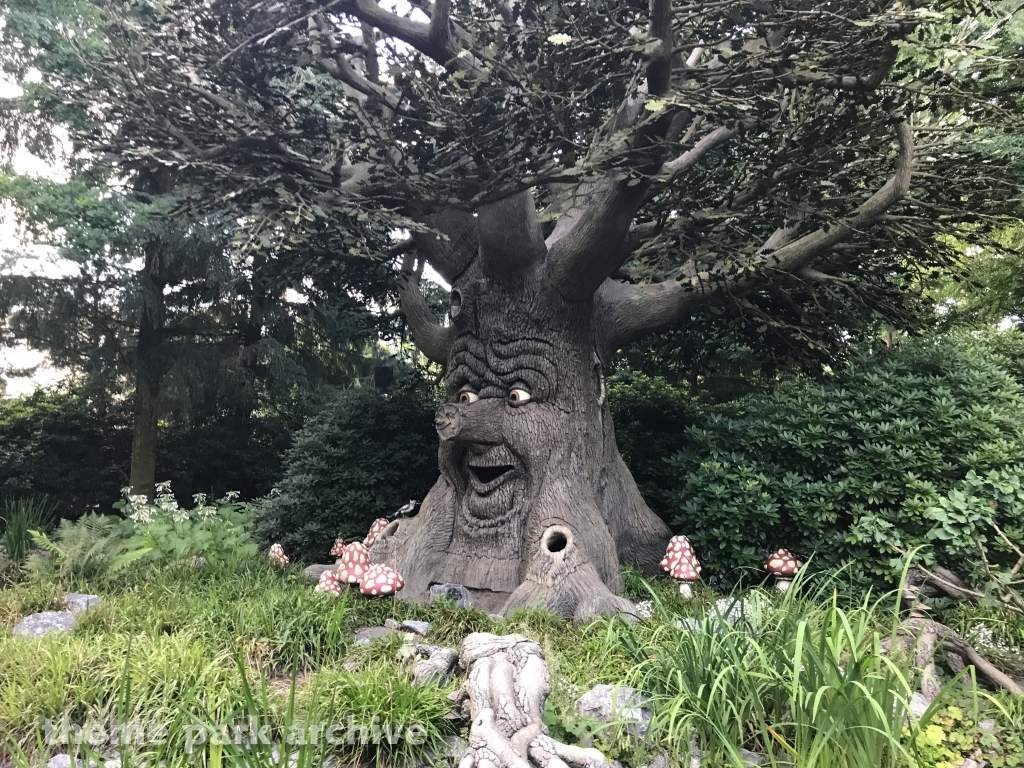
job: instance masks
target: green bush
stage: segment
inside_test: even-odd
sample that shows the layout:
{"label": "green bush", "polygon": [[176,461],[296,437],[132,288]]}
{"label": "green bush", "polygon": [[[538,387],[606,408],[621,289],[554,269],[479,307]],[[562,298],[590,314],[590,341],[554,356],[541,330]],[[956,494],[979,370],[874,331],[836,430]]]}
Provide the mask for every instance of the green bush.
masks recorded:
{"label": "green bush", "polygon": [[285,474],[271,495],[257,505],[257,539],[264,546],[278,541],[293,560],[324,561],[336,537],[363,537],[376,517],[389,515],[410,499],[421,500],[438,477],[437,460],[437,438],[432,417],[437,404],[431,395],[420,390],[403,388],[387,394],[361,389],[347,390],[332,404],[306,422],[285,458]]}
{"label": "green bush", "polygon": [[[117,499],[129,476],[132,435],[131,399],[107,407],[75,390],[69,392],[41,390],[22,398],[0,399],[0,496],[44,494],[58,505],[60,517],[75,519],[89,509],[106,512]],[[157,449],[157,476],[172,480],[178,499],[183,502],[200,492],[216,498],[231,490],[239,491],[244,500],[266,495],[280,474],[280,458],[291,439],[283,418],[271,415],[242,420],[227,412],[207,422],[192,424],[161,424]]]}
{"label": "green bush", "polygon": [[690,537],[711,578],[734,577],[738,569],[758,568],[767,551],[784,546],[803,558],[813,554],[819,567],[854,563],[853,574],[862,581],[896,576],[905,552],[920,544],[931,547],[924,556],[962,573],[977,573],[979,535],[994,542],[993,521],[1021,543],[1018,464],[1024,463],[1024,398],[1002,359],[982,340],[966,336],[939,340],[920,340],[862,354],[824,385],[797,380],[773,393],[707,409],[687,431],[687,447],[655,465],[660,477],[652,495],[673,513],[673,526]]}
{"label": "green bush", "polygon": [[176,501],[168,481],[156,484],[157,496],[153,502],[140,495],[131,495],[131,488],[122,489],[126,499],[116,505],[134,524],[125,554],[114,564],[112,571],[117,571],[134,563],[153,564],[192,563],[201,558],[208,563],[229,562],[235,559],[256,556],[257,548],[251,537],[253,517],[251,504],[237,501],[238,492],[230,492],[224,497],[209,504],[204,494],[195,494],[192,508],[182,508]]}

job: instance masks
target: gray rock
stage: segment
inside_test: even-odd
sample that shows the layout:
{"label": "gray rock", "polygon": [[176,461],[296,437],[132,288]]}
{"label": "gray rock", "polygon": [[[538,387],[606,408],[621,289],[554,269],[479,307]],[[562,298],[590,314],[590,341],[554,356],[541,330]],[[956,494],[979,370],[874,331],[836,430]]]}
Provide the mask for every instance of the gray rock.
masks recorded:
{"label": "gray rock", "polygon": [[965,758],[958,767],[961,768],[982,768],[983,764],[978,762],[971,758]]}
{"label": "gray rock", "polygon": [[698,619],[690,617],[677,620],[676,624],[677,628],[692,632],[700,632],[702,629],[702,622]]}
{"label": "gray rock", "polygon": [[102,598],[96,595],[77,593],[68,593],[65,595],[68,610],[74,614],[78,614],[102,604]]}
{"label": "gray rock", "polygon": [[384,627],[389,629],[396,630],[400,630],[402,625],[396,620],[391,618],[387,618],[384,622]]}
{"label": "gray rock", "polygon": [[39,638],[55,633],[70,631],[74,628],[76,623],[75,614],[69,611],[57,612],[49,611],[30,615],[23,618],[14,629],[14,636],[30,638]]}
{"label": "gray rock", "polygon": [[304,570],[305,575],[313,582],[319,582],[320,576],[326,571],[333,570],[337,567],[332,564],[316,564],[306,567]]}
{"label": "gray rock", "polygon": [[743,762],[744,766],[754,768],[765,764],[766,760],[762,755],[761,755],[742,748],[738,750],[740,758]]}
{"label": "gray rock", "polygon": [[368,628],[360,628],[355,630],[355,640],[357,644],[369,644],[372,640],[386,637],[395,633],[397,631],[386,627],[370,627]]}
{"label": "gray rock", "polygon": [[445,583],[441,584],[434,584],[429,589],[430,596],[429,603],[439,599],[448,599],[454,601],[459,608],[469,608],[472,602],[469,590],[461,584],[453,583]]}
{"label": "gray rock", "polygon": [[413,620],[404,620],[401,624],[402,629],[422,636],[426,636],[429,630],[430,626],[429,622]]}
{"label": "gray rock", "polygon": [[668,758],[664,755],[658,755],[650,762],[642,768],[669,768]]}
{"label": "gray rock", "polygon": [[[738,748],[738,754],[744,768],[757,768],[766,764],[766,758],[758,754],[742,748]],[[691,739],[689,757],[689,764],[688,768],[701,768],[703,754],[697,745],[695,739]]]}
{"label": "gray rock", "polygon": [[432,684],[443,686],[447,683],[455,672],[459,659],[458,651],[448,648],[440,648],[423,644],[414,645],[416,655],[420,657],[412,664],[413,684],[417,686]]}
{"label": "gray rock", "polygon": [[908,721],[914,721],[920,720],[932,702],[919,692],[915,692],[912,696],[909,704],[907,717]]}
{"label": "gray rock", "polygon": [[[84,768],[85,762],[81,759],[74,760],[67,754],[61,754],[51,757],[46,764],[46,768]],[[102,764],[103,768],[120,768],[120,759],[116,758],[104,759]],[[90,760],[88,764],[89,768],[98,768],[96,761]]]}
{"label": "gray rock", "polygon": [[488,615],[492,620],[497,622],[504,621],[505,617],[500,614],[493,613]]}
{"label": "gray rock", "polygon": [[996,725],[996,721],[993,719],[987,719],[979,722],[978,725],[979,729],[991,735],[995,734]]}
{"label": "gray rock", "polygon": [[605,723],[620,722],[625,724],[627,733],[634,738],[642,740],[645,736],[652,713],[648,698],[630,687],[601,684],[584,693],[576,702],[577,713],[582,717],[589,717]]}

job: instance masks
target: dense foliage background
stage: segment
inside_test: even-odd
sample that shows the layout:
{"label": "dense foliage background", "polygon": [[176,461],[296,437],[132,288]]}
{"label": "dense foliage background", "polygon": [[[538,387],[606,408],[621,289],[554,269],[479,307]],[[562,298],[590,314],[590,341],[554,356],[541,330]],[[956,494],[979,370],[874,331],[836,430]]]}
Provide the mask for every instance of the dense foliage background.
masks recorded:
{"label": "dense foliage background", "polygon": [[[625,368],[611,380],[610,394],[621,451],[650,505],[677,531],[692,538],[709,580],[727,584],[759,567],[767,551],[783,546],[825,568],[845,565],[860,583],[891,583],[910,550],[925,546],[922,556],[982,582],[985,577],[977,546],[985,545],[994,568],[1014,559],[998,541],[992,523],[1016,540],[1024,533],[1024,393],[1021,388],[1021,333],[1010,331],[961,332],[876,345],[860,350],[846,367],[817,379],[795,374],[728,402]],[[421,379],[381,391],[371,387],[344,390],[316,409],[294,433],[284,417],[255,419],[245,425],[225,421],[162,430],[159,471],[183,501],[200,492],[218,496],[231,489],[257,500],[258,540],[281,542],[294,559],[323,562],[335,537],[361,538],[374,518],[391,514],[409,499],[421,500],[438,475],[433,417],[438,392]],[[127,476],[131,430],[119,410],[99,415],[82,393],[39,393],[27,398],[0,400],[0,490],[8,494],[45,494],[59,502],[61,515],[75,518],[91,507],[108,512]]]}

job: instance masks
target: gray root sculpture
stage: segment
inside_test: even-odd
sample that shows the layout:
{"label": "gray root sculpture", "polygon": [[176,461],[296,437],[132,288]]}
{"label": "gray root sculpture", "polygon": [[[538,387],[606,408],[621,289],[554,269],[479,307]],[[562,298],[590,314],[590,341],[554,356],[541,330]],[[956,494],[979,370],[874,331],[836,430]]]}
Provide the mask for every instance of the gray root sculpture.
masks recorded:
{"label": "gray root sculpture", "polygon": [[472,633],[463,642],[459,660],[469,673],[460,695],[468,702],[471,718],[469,745],[459,764],[459,768],[612,768],[600,751],[563,744],[551,738],[542,720],[545,701],[550,691],[549,674],[540,645],[520,635],[497,636],[485,633]]}
{"label": "gray root sculpture", "polygon": [[[448,401],[437,413],[440,478],[424,500],[417,517],[393,522],[373,541],[372,561],[391,565],[405,577],[405,595],[423,599],[434,583],[459,582],[508,610],[537,605],[578,620],[632,610],[632,604],[614,594],[622,589],[621,563],[655,574],[671,532],[647,506],[616,448],[604,371],[617,350],[662,325],[691,314],[714,291],[678,281],[635,286],[608,277],[629,257],[629,223],[648,187],[606,179],[582,185],[560,204],[558,221],[545,239],[530,191],[478,207],[476,214],[450,209],[423,218],[428,231],[413,234],[415,248],[450,284],[450,327],[439,324],[420,293],[407,258],[399,283],[403,309],[418,347],[431,359],[445,364]],[[907,191],[914,154],[910,128],[897,126],[900,151],[895,175],[847,220],[796,238],[796,224],[783,225],[764,246],[777,270],[794,271],[882,214]]]}

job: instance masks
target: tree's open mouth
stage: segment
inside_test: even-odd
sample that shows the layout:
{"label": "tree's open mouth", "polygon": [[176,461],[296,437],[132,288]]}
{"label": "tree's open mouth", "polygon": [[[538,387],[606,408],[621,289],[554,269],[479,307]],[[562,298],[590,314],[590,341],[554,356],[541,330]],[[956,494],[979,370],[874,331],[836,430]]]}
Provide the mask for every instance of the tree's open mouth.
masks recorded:
{"label": "tree's open mouth", "polygon": [[486,485],[498,479],[507,473],[513,470],[514,467],[510,465],[486,466],[476,466],[470,465],[469,468],[479,483]]}

